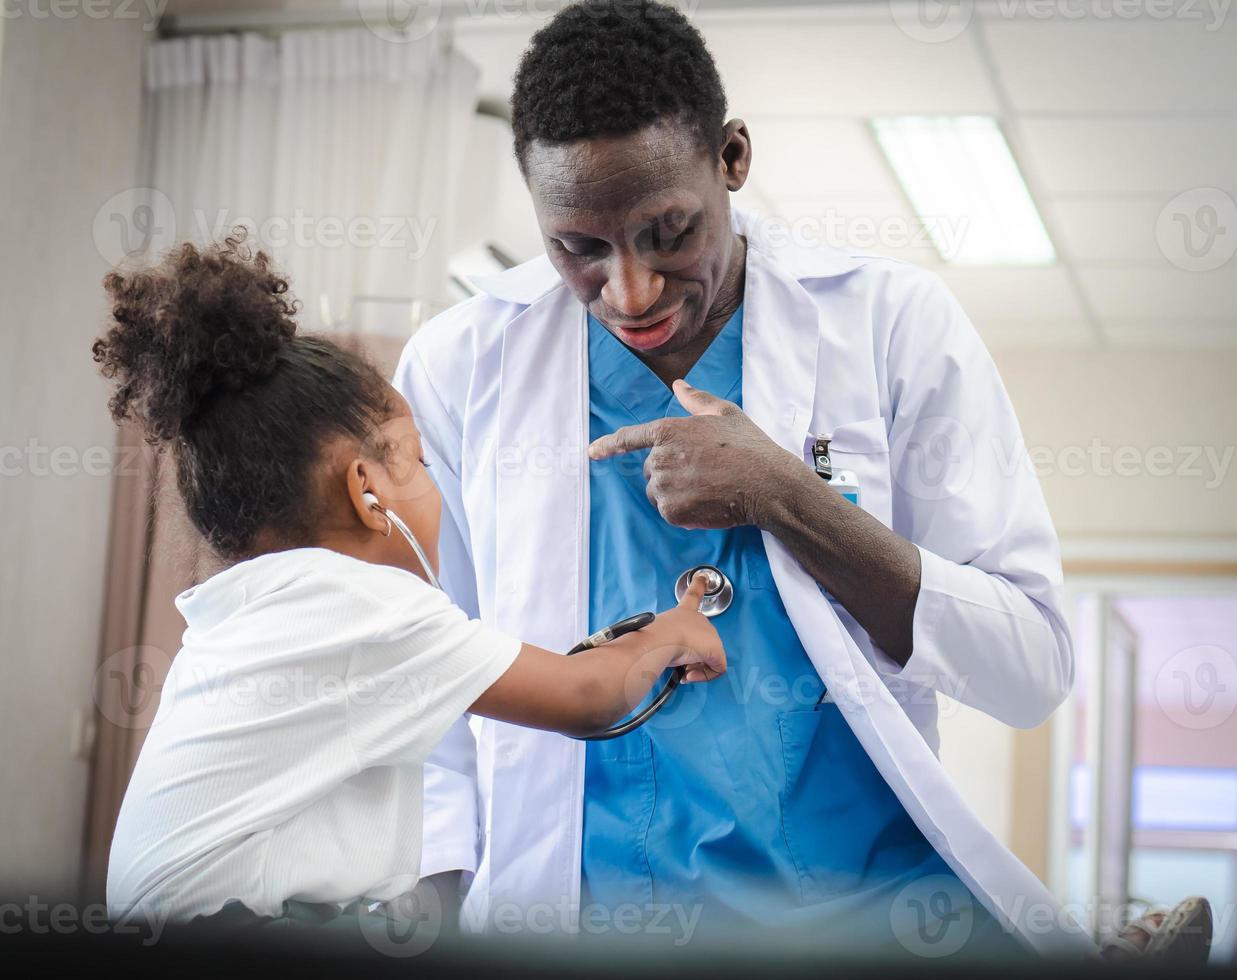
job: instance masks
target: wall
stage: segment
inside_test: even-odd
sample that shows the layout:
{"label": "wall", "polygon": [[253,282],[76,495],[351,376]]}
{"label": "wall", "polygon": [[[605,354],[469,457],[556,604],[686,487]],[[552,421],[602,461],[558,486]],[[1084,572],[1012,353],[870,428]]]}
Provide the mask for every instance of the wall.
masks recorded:
{"label": "wall", "polygon": [[[1027,446],[1034,452],[1044,489],[1065,552],[1075,566],[1141,555],[1155,563],[1180,561],[1195,553],[1200,560],[1230,563],[1237,559],[1237,385],[1237,351],[1160,349],[1094,350],[1018,347],[992,351],[1020,418]],[[1048,804],[1048,731],[1016,732],[972,710],[942,704],[942,759],[961,791],[989,827],[1038,873],[1044,874],[1047,859],[1045,835],[1038,830]]]}
{"label": "wall", "polygon": [[0,55],[0,181],[4,225],[0,243],[0,534],[5,556],[0,565],[0,646],[7,675],[0,692],[0,828],[0,892],[65,895],[77,882],[88,764],[74,755],[74,725],[91,707],[90,683],[98,647],[111,483],[98,456],[111,450],[115,431],[105,410],[106,394],[88,351],[105,312],[100,281],[107,267],[92,242],[92,226],[99,207],[112,195],[134,185],[139,137],[142,22],[127,18],[74,17],[36,17],[20,13],[4,20]]}
{"label": "wall", "polygon": [[[1044,460],[1043,486],[1059,532],[1065,539],[1138,537],[1144,539],[1197,538],[1237,545],[1237,389],[1237,351],[1231,349],[1172,349],[1172,324],[1164,324],[1164,349],[1087,350],[999,349],[993,352],[1021,420],[1026,440]],[[1225,456],[1231,465],[1221,474]]]}

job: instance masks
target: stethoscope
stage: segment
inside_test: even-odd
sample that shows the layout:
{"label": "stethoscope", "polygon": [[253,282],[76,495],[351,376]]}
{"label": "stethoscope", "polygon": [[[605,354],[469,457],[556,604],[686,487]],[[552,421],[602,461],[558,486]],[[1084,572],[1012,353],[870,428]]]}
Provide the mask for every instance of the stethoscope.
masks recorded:
{"label": "stethoscope", "polygon": [[[705,576],[705,591],[698,610],[707,617],[712,618],[726,611],[733,601],[734,593],[731,581],[720,569],[713,565],[703,564],[685,570],[675,583],[675,600],[681,600],[694,576],[698,574]],[[575,737],[585,741],[602,741],[621,737],[645,724],[664,706],[682,681],[684,669],[679,667],[673,670],[663,687],[647,706],[634,715],[604,731],[593,735]],[[615,623],[591,635],[567,652],[568,656],[602,645],[616,638],[649,625],[656,618],[653,612],[643,612]]]}
{"label": "stethoscope", "polygon": [[386,534],[389,538],[392,526],[399,530],[415,553],[430,585],[441,591],[445,591],[433,570],[426,554],[406,524],[394,511],[384,508],[373,493],[365,492],[362,496],[362,501],[385,518],[388,523]]}
{"label": "stethoscope", "polygon": [[[699,610],[704,616],[712,618],[726,611],[734,599],[734,590],[730,579],[716,566],[701,563],[686,570],[677,579],[674,590],[676,601],[681,600],[694,576],[698,574],[706,576],[704,595],[701,600]],[[576,738],[586,741],[602,741],[621,737],[645,724],[664,706],[682,681],[683,667],[674,669],[664,686],[647,706],[631,717],[598,734]],[[414,551],[430,585],[444,591],[424,551],[409,528],[394,511],[382,507],[374,493],[365,492],[361,500],[388,520],[387,536],[393,527],[398,530]],[[567,652],[568,657],[597,647],[649,625],[655,618],[655,613],[646,611],[619,621],[587,637]]]}

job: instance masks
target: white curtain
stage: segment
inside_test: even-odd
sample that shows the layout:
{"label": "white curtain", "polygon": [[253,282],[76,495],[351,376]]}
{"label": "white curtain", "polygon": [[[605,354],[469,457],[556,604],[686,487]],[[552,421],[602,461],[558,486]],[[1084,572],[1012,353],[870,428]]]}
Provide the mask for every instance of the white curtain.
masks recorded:
{"label": "white curtain", "polygon": [[[423,39],[387,40],[363,29],[285,33],[277,39],[244,33],[163,40],[150,45],[146,70],[147,103],[145,151],[146,188],[137,191],[126,252],[135,258],[178,241],[217,239],[238,223],[246,225],[292,279],[292,290],[303,303],[302,327],[319,330],[350,320],[351,327],[392,335],[408,333],[411,313],[431,314],[449,303],[447,266],[451,248],[450,213],[476,103],[478,71],[450,47],[449,33],[439,29]],[[405,300],[391,305],[356,302],[363,295]],[[332,323],[322,321],[325,296]]]}

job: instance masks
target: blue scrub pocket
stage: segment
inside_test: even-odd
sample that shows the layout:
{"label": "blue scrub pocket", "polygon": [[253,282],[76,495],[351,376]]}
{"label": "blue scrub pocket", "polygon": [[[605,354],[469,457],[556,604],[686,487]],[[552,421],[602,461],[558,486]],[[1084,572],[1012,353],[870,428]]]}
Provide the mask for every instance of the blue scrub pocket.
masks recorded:
{"label": "blue scrub pocket", "polygon": [[652,903],[652,876],[647,853],[649,828],[656,802],[651,743],[646,732],[639,730],[617,739],[587,743],[583,830],[586,840],[582,855],[582,873],[587,900],[614,908],[623,902]]}
{"label": "blue scrub pocket", "polygon": [[836,705],[826,703],[813,709],[779,712],[778,720],[785,772],[781,802],[783,834],[800,880],[802,902],[812,904],[891,881],[923,861],[933,851],[863,749]]}

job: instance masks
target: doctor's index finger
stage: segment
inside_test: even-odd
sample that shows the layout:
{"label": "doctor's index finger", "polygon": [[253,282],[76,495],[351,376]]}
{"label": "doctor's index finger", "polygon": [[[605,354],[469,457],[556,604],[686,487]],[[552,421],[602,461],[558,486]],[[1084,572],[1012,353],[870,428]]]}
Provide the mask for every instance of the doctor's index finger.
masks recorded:
{"label": "doctor's index finger", "polygon": [[588,448],[588,454],[592,460],[603,460],[614,456],[652,447],[656,444],[666,420],[660,419],[653,421],[622,427],[593,441]]}

